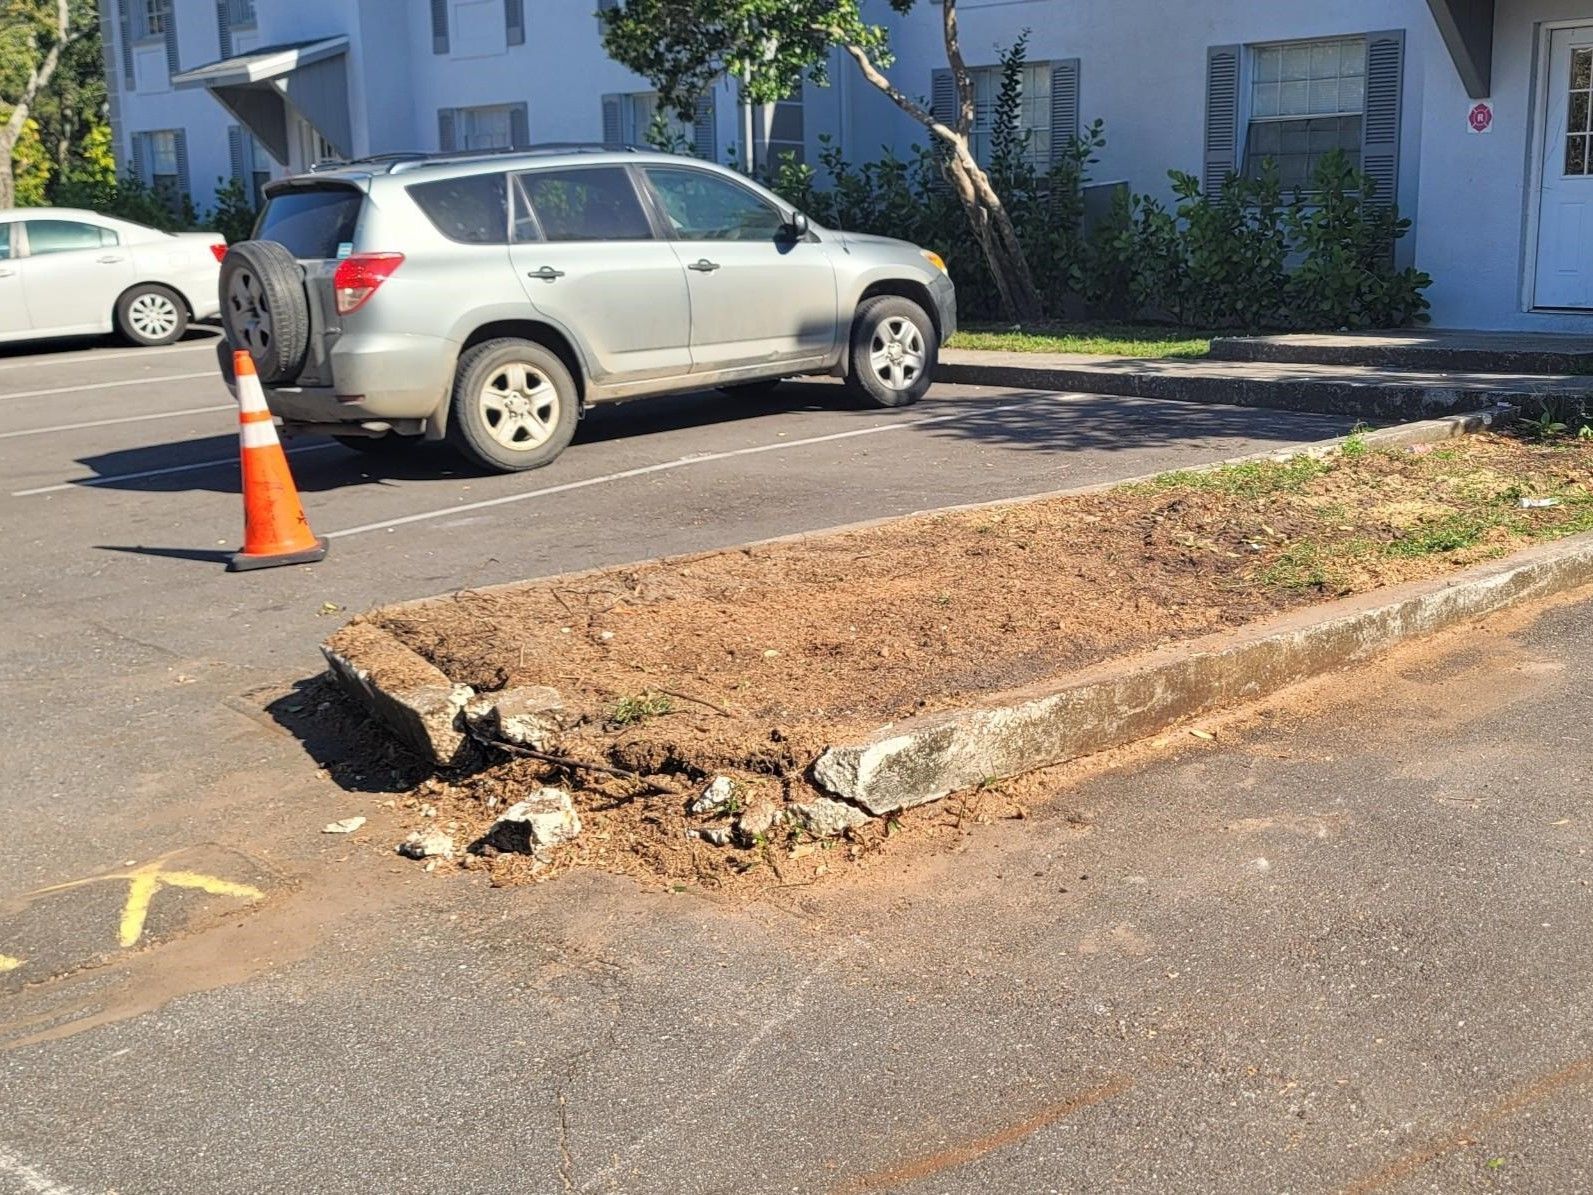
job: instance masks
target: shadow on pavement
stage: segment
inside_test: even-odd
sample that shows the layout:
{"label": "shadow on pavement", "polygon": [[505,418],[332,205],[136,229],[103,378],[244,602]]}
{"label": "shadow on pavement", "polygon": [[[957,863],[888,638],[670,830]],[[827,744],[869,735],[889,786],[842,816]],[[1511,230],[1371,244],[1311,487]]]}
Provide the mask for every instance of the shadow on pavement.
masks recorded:
{"label": "shadow on pavement", "polygon": [[[53,353],[80,352],[96,348],[117,349],[136,351],[137,347],[112,334],[62,337],[9,342],[0,346],[0,360],[32,356],[46,356]],[[220,337],[220,327],[210,324],[195,324],[176,343],[181,344],[214,341]]]}
{"label": "shadow on pavement", "polygon": [[435,772],[435,768],[415,755],[354,707],[323,674],[294,682],[290,690],[263,705],[264,714],[293,737],[309,757],[346,791],[381,794],[405,793]]}

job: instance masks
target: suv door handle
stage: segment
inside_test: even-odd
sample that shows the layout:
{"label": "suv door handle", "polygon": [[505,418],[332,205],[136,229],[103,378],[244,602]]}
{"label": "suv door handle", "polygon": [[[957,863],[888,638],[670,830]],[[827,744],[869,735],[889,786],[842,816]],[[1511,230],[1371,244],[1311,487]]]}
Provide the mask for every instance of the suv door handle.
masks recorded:
{"label": "suv door handle", "polygon": [[720,268],[720,264],[704,258],[692,263],[688,264],[687,268],[696,271],[705,273],[714,271]]}
{"label": "suv door handle", "polygon": [[125,258],[119,255],[105,255],[96,259],[98,264],[115,264],[123,262]]}
{"label": "suv door handle", "polygon": [[0,269],[0,278],[7,277],[11,277],[15,275],[16,271],[12,269]]}
{"label": "suv door handle", "polygon": [[528,272],[528,277],[550,282],[560,277],[564,276],[565,272],[561,270],[557,270],[547,266],[543,266],[537,270]]}

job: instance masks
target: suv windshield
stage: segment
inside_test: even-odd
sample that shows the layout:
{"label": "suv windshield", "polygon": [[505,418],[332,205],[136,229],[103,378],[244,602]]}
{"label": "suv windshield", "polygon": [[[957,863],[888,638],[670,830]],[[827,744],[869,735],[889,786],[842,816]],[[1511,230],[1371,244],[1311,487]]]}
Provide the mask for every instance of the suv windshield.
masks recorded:
{"label": "suv windshield", "polygon": [[255,234],[256,239],[279,242],[298,259],[329,259],[339,257],[343,245],[351,249],[358,219],[363,207],[364,194],[356,189],[339,186],[310,189],[293,189],[272,196],[268,201]]}

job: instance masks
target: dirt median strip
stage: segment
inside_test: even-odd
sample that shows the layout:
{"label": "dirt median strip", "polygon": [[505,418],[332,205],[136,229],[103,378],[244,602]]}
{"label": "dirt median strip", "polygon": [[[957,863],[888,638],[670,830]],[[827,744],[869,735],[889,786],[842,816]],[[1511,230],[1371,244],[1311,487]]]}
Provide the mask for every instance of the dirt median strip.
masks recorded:
{"label": "dirt median strip", "polygon": [[[328,656],[352,693],[417,748],[450,769],[414,801],[443,817],[479,851],[495,810],[566,785],[581,816],[599,830],[557,857],[665,876],[729,875],[766,862],[783,883],[803,843],[842,835],[853,845],[902,809],[1156,733],[1184,717],[1234,704],[1510,603],[1593,581],[1593,485],[1593,442],[1560,435],[1455,435],[1485,426],[1483,417],[1457,417],[1130,483],[931,513],[734,549],[455,594],[371,611],[328,641]],[[518,758],[504,762],[474,739],[515,741]],[[371,697],[372,685],[401,702],[413,690],[403,719]]]}

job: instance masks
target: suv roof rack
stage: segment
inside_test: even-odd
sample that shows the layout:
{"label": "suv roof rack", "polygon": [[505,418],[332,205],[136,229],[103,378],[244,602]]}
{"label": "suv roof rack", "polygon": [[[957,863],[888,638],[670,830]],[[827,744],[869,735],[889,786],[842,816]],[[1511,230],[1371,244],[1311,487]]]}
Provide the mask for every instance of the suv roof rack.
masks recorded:
{"label": "suv roof rack", "polygon": [[353,167],[377,168],[392,173],[408,168],[441,162],[458,162],[495,159],[499,157],[591,153],[629,153],[652,152],[648,147],[627,143],[609,143],[569,141],[539,143],[527,146],[484,149],[440,151],[401,151],[369,155],[351,160],[318,162],[309,168],[310,173],[324,172]]}

